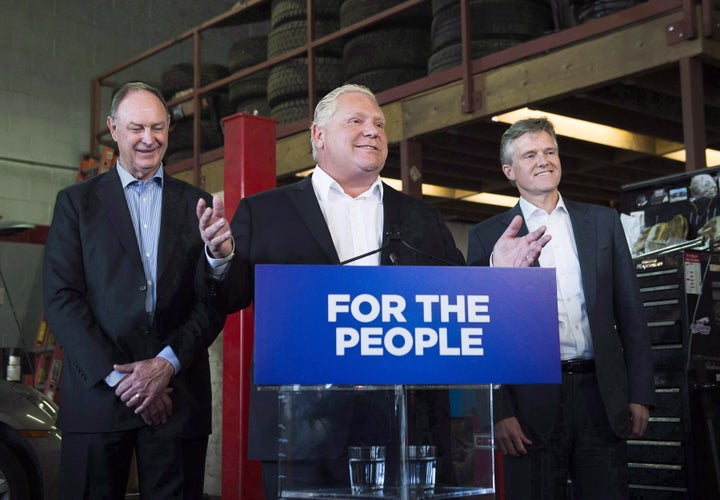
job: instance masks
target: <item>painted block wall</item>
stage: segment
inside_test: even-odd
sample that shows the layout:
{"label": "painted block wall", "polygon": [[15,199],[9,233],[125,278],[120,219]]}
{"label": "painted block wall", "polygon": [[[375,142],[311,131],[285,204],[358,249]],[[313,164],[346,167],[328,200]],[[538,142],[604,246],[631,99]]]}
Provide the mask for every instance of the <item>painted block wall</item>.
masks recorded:
{"label": "painted block wall", "polygon": [[[56,192],[75,181],[77,170],[83,155],[100,153],[90,151],[90,79],[234,7],[235,0],[0,0],[0,215],[6,221],[20,221],[41,224],[50,224]],[[206,468],[205,492],[213,498],[220,496],[221,452],[222,341],[219,337],[210,351],[213,369],[213,433],[210,437]],[[163,70],[174,64],[192,61],[192,44],[184,43],[117,75],[112,81],[144,80],[159,86]],[[258,26],[240,25],[208,32],[203,38],[202,62],[226,64],[228,49],[235,39],[253,34]],[[109,90],[102,96],[103,122],[109,108],[111,95]]]}
{"label": "painted block wall", "polygon": [[[90,83],[92,78],[232,8],[236,0],[0,0],[0,214],[4,219],[46,224],[50,223],[55,194],[59,189],[73,182],[83,154],[100,154],[89,151],[90,109]],[[188,41],[113,77],[113,81],[144,80],[154,84],[160,84],[162,71],[174,64],[192,61],[192,44]],[[255,28],[246,24],[208,32],[203,38],[203,62],[226,64],[228,48],[234,39]],[[103,122],[109,108],[111,94],[109,88],[102,96]]]}

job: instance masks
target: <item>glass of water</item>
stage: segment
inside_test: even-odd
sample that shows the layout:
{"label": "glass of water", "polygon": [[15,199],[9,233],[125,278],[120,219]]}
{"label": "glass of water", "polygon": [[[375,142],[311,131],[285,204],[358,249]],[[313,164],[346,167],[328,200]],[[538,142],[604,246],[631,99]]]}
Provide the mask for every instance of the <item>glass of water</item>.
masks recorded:
{"label": "glass of water", "polygon": [[436,461],[436,447],[431,445],[422,445],[412,446],[408,446],[408,484],[410,487],[424,490],[433,490],[435,485]]}
{"label": "glass of water", "polygon": [[383,489],[385,477],[385,466],[386,450],[385,446],[352,446],[348,450],[350,479],[352,493],[357,494],[378,491]]}

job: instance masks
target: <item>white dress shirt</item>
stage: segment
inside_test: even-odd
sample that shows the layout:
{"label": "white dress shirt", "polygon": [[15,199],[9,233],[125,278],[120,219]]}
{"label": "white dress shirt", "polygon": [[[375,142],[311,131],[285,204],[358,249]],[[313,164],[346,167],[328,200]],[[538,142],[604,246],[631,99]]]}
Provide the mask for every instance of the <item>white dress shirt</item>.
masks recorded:
{"label": "white dress shirt", "polygon": [[[311,179],[313,188],[329,230],[339,258],[341,262],[378,249],[382,246],[383,217],[383,188],[380,178],[377,178],[367,191],[354,198],[345,193],[341,186],[320,167],[316,165]],[[353,261],[347,265],[380,265],[380,251],[364,258]]]}
{"label": "white dress shirt", "polygon": [[570,218],[562,197],[559,196],[558,204],[550,214],[520,197],[520,205],[527,227],[530,232],[543,225],[547,227],[546,234],[550,234],[552,238],[542,251],[539,258],[540,267],[556,268],[558,314],[559,320],[560,348],[561,359],[566,360],[578,358],[589,359],[594,357],[593,348],[582,282],[582,278],[576,245]]}

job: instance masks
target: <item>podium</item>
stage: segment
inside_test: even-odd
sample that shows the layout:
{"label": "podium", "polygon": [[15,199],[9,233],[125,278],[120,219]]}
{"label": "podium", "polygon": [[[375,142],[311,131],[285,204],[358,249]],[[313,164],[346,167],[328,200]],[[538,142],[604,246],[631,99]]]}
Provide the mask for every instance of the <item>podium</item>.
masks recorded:
{"label": "podium", "polygon": [[[492,414],[492,388],[494,384],[560,383],[560,368],[555,275],[553,269],[520,269],[465,267],[258,265],[256,269],[254,378],[260,390],[278,392],[278,498],[348,499],[381,498],[405,500],[465,498],[492,498],[496,490]],[[353,493],[349,483],[348,446],[385,446],[385,480],[382,489],[365,493]],[[422,489],[410,484],[408,450],[409,445],[435,445],[435,487]]]}

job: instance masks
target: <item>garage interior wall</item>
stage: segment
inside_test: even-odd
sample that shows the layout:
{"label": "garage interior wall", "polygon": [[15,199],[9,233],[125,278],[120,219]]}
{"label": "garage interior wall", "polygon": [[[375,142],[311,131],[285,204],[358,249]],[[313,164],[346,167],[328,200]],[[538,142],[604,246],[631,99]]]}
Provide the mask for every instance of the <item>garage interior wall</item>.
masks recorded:
{"label": "garage interior wall", "polygon": [[[202,2],[191,0],[0,0],[0,157],[0,215],[6,221],[22,221],[37,224],[50,224],[56,192],[74,182],[82,156],[89,153],[90,95],[91,78],[231,8],[237,2],[229,0]],[[211,350],[211,366],[218,368],[213,375],[213,427],[215,431],[210,439],[206,472],[206,493],[215,496],[220,494],[220,469],[221,343],[219,338]],[[144,80],[157,85],[164,69],[173,64],[192,61],[191,47],[181,46],[133,68],[133,74],[122,74],[123,80]],[[220,33],[219,40],[208,40],[208,51],[203,56],[205,62],[225,62],[228,45],[221,39],[228,33]],[[101,103],[109,109],[110,95]]]}
{"label": "garage interior wall", "polygon": [[[90,96],[91,78],[231,8],[236,1],[220,0],[201,2],[190,0],[0,0],[0,141],[0,215],[6,220],[18,220],[39,224],[49,224],[56,192],[74,181],[83,154],[100,152],[89,152]],[[161,58],[147,61],[122,78],[129,80],[143,79],[158,84],[163,69],[172,64],[193,61],[189,47],[180,46],[175,50],[162,54]],[[225,61],[228,49],[220,44],[205,56],[206,62]],[[109,108],[109,94],[102,102]]]}

